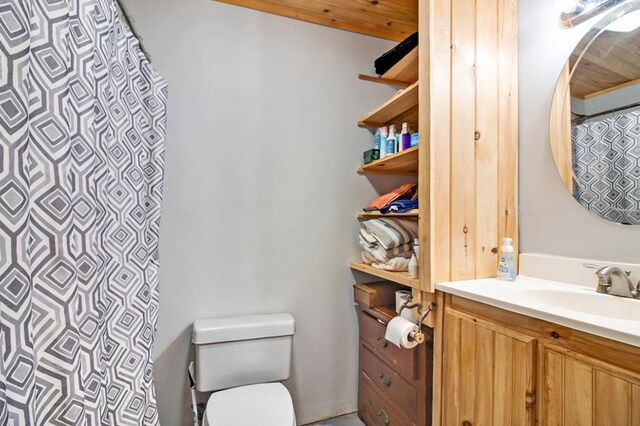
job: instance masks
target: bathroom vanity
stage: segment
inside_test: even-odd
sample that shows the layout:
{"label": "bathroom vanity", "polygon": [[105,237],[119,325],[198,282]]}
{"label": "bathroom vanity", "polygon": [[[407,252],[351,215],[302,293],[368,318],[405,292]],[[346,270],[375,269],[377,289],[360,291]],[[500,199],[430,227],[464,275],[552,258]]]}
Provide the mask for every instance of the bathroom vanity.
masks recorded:
{"label": "bathroom vanity", "polygon": [[[444,332],[442,372],[443,376],[442,399],[443,425],[593,425],[640,426],[640,301],[596,294],[593,290],[519,276],[517,283],[506,283],[491,279],[438,284],[438,288],[444,292],[443,320]],[[584,301],[587,293],[594,303],[572,304],[572,300]]]}

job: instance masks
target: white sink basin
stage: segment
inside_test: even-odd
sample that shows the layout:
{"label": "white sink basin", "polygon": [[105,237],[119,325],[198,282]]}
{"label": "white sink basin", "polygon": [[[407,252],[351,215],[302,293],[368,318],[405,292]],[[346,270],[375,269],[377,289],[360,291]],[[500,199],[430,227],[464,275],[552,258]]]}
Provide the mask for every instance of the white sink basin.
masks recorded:
{"label": "white sink basin", "polygon": [[596,292],[574,288],[570,290],[564,289],[541,289],[522,289],[518,290],[519,296],[531,302],[538,303],[582,314],[595,315],[607,318],[612,318],[631,321],[640,319],[640,301],[602,294]]}
{"label": "white sink basin", "polygon": [[494,279],[485,279],[439,283],[435,286],[438,290],[532,317],[640,347],[640,300],[631,299],[596,293],[595,285],[587,287],[565,283],[518,276],[516,282],[507,282]]}

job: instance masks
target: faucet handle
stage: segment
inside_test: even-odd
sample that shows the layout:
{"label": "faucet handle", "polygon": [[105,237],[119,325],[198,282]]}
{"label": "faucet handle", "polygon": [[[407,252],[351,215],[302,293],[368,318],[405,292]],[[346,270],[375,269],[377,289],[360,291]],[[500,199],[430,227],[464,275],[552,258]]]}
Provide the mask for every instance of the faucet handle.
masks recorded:
{"label": "faucet handle", "polygon": [[591,263],[583,263],[583,267],[587,268],[588,269],[594,269],[598,270],[602,269],[602,266],[600,265],[595,264]]}

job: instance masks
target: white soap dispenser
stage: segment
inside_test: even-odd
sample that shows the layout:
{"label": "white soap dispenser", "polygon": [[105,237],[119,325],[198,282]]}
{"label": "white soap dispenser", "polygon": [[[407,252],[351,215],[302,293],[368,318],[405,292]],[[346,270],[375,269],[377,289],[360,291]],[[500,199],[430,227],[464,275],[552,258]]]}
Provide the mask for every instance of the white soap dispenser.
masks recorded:
{"label": "white soap dispenser", "polygon": [[514,249],[512,245],[512,238],[503,238],[502,245],[500,251],[500,259],[497,274],[497,278],[502,280],[511,281],[516,281],[516,271],[514,253]]}

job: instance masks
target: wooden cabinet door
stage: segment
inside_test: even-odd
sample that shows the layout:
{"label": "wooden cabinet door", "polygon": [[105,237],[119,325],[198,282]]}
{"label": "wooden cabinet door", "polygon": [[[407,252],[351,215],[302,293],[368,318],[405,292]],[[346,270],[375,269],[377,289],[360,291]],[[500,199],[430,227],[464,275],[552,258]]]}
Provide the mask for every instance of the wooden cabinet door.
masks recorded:
{"label": "wooden cabinet door", "polygon": [[534,424],[536,350],[536,340],[526,336],[454,311],[446,311],[444,321],[443,382],[443,426],[520,426]]}
{"label": "wooden cabinet door", "polygon": [[596,360],[547,347],[541,347],[541,369],[542,373],[541,392],[541,424],[552,426],[640,426],[640,377],[632,373]]}

